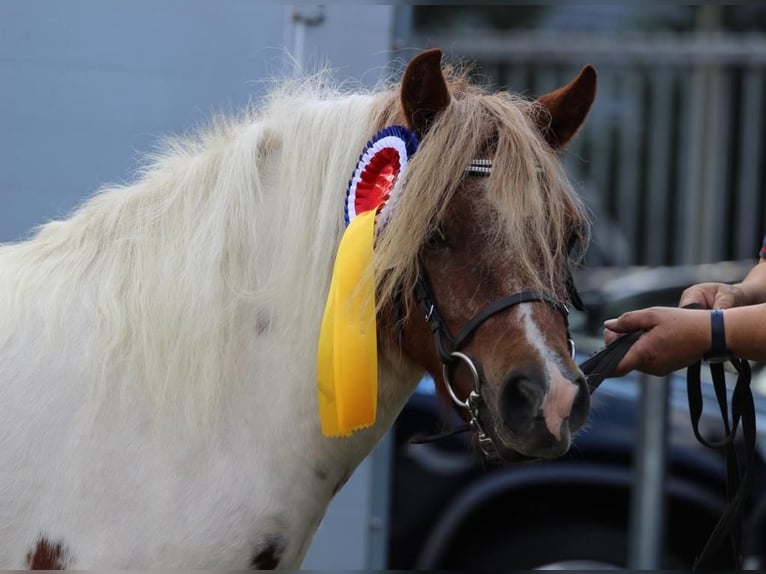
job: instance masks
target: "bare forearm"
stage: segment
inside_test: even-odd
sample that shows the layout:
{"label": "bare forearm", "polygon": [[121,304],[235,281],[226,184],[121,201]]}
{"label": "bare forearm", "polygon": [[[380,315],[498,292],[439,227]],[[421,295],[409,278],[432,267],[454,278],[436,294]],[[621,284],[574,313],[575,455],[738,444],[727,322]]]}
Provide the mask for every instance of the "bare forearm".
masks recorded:
{"label": "bare forearm", "polygon": [[724,311],[724,322],[726,337],[726,345],[733,355],[744,359],[761,362],[766,362],[766,303],[744,307],[731,308]]}
{"label": "bare forearm", "polygon": [[762,303],[766,303],[766,260],[761,259],[758,264],[753,267],[742,282],[737,285],[742,289],[745,298],[744,305],[753,305]]}
{"label": "bare forearm", "polygon": [[[622,360],[615,371],[615,375],[619,376],[635,369],[657,375],[663,375],[698,361],[706,353],[711,350],[711,311],[655,307],[626,313],[619,317],[605,322],[605,336],[607,344],[624,333],[640,330],[644,332]],[[736,357],[766,363],[766,303],[744,307],[727,308],[723,311],[726,348]]]}
{"label": "bare forearm", "polygon": [[[639,330],[644,332],[615,370],[616,377],[635,369],[657,375],[663,375],[686,366],[698,360],[711,349],[711,316],[709,311],[655,307],[626,313],[617,318],[605,321],[605,340],[608,344],[622,334]],[[694,285],[684,291],[678,304],[683,307],[693,304],[706,308],[724,310],[725,347],[735,356],[747,360],[766,362],[766,260],[762,259],[751,270],[741,283],[731,285],[723,283],[702,283]]]}

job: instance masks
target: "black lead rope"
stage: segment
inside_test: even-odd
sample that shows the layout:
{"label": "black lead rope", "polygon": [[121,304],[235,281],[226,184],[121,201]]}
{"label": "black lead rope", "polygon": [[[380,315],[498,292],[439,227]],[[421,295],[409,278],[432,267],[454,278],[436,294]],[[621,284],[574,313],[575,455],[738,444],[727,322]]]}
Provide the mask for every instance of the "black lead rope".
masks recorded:
{"label": "black lead rope", "polygon": [[470,423],[465,423],[446,430],[440,433],[424,436],[417,435],[409,440],[409,444],[428,444],[440,441],[449,437],[472,430]]}
{"label": "black lead rope", "polygon": [[[692,429],[697,440],[704,446],[724,451],[727,478],[726,489],[727,506],[693,565],[693,570],[710,569],[711,561],[726,540],[730,542],[736,569],[742,567],[744,508],[751,490],[752,470],[755,458],[756,420],[753,396],[751,389],[751,371],[748,361],[730,356],[728,360],[739,374],[731,396],[731,421],[729,417],[729,404],[723,363],[711,363],[710,367],[714,388],[722,419],[723,429],[723,439],[719,441],[708,440],[700,434],[699,425],[703,409],[703,402],[701,382],[701,360],[687,367],[687,391]],[[624,356],[641,335],[639,331],[627,334],[617,339],[582,363],[580,367],[586,377],[591,395],[614,370]],[[742,424],[744,460],[741,466],[735,443],[736,432]]]}
{"label": "black lead rope", "polygon": [[[722,414],[724,437],[721,441],[712,441],[703,437],[699,431],[699,422],[702,412],[702,400],[700,376],[700,363],[696,363],[687,369],[687,391],[693,430],[698,441],[708,447],[723,451],[726,460],[727,480],[727,506],[694,564],[694,569],[706,569],[711,558],[720,548],[726,539],[729,538],[737,568],[741,568],[741,562],[743,546],[743,531],[744,509],[751,490],[752,472],[755,454],[756,432],[754,401],[750,386],[751,374],[749,362],[738,358],[728,360],[739,374],[731,398],[731,409],[732,421],[729,425],[729,410],[725,377],[722,364],[710,364],[717,399]],[[743,431],[743,448],[744,460],[741,466],[734,440],[740,423]]]}
{"label": "black lead rope", "polygon": [[585,376],[590,394],[593,394],[603,381],[612,374],[621,360],[641,335],[641,330],[623,335],[596,353],[591,356],[578,366]]}

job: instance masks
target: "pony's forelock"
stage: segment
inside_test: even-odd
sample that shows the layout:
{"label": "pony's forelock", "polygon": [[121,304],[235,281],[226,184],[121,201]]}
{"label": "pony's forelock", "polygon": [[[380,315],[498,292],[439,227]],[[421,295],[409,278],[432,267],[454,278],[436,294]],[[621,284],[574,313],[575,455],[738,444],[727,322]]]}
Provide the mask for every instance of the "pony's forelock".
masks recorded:
{"label": "pony's forelock", "polygon": [[518,277],[527,289],[536,290],[559,298],[562,275],[565,269],[569,238],[573,228],[578,229],[583,245],[588,241],[588,219],[585,207],[571,185],[555,150],[551,149],[538,132],[533,117],[545,110],[536,110],[536,103],[506,92],[490,93],[467,83],[463,75],[450,80],[453,101],[438,117],[426,135],[398,185],[403,187],[395,212],[377,239],[375,269],[378,280],[378,306],[382,306],[395,297],[399,288],[413,286],[419,272],[417,260],[421,247],[435,228],[452,196],[464,181],[465,169],[472,159],[492,159],[492,173],[488,180],[488,199],[495,216],[495,226],[487,230],[490,238],[489,245],[506,247],[512,252],[517,263]]}

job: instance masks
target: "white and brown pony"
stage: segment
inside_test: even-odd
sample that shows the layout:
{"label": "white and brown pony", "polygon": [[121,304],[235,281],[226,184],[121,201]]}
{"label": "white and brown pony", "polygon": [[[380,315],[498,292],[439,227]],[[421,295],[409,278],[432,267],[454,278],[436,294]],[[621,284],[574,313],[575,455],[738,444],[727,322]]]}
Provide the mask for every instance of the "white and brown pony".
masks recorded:
{"label": "white and brown pony", "polygon": [[[505,93],[488,93],[442,68],[440,51],[423,52],[410,63],[400,85],[365,94],[342,94],[314,80],[277,89],[260,109],[235,120],[220,121],[199,137],[172,140],[131,185],[101,190],[67,219],[46,224],[28,241],[0,246],[0,568],[298,568],[332,497],[386,431],[426,370],[442,385],[444,373],[488,449],[498,458],[558,456],[567,450],[572,432],[584,423],[589,404],[583,376],[569,354],[566,316],[568,247],[586,228],[582,205],[567,180],[556,153],[582,124],[595,94],[595,73],[588,67],[570,84],[533,102]],[[406,124],[421,140],[401,179],[399,199],[375,243],[379,373],[377,420],[374,426],[343,439],[322,436],[317,405],[317,342],[335,254],[344,228],[342,207],[349,176],[366,141],[381,127]]]}

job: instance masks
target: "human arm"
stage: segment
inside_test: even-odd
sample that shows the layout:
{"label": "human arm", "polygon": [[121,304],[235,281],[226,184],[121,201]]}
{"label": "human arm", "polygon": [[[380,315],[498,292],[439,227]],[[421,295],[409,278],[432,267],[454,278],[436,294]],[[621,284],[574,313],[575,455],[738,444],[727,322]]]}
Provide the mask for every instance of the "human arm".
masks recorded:
{"label": "human arm", "polygon": [[694,303],[709,309],[716,308],[725,309],[747,305],[754,305],[766,302],[766,260],[762,257],[756,265],[749,272],[742,282],[731,285],[723,283],[702,283],[691,286],[682,293],[679,303],[681,307]]}
{"label": "human arm", "polygon": [[[609,343],[623,334],[638,330],[644,331],[641,336],[619,363],[612,376],[621,376],[633,370],[637,370],[659,376],[668,374],[698,361],[711,348],[711,328],[710,311],[667,307],[653,307],[625,313],[619,317],[605,322],[605,341]],[[724,313],[725,345],[733,355],[748,360],[766,362],[766,303],[725,309]]]}

